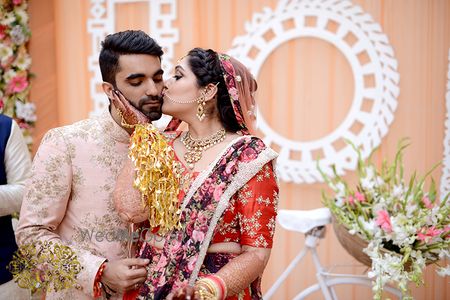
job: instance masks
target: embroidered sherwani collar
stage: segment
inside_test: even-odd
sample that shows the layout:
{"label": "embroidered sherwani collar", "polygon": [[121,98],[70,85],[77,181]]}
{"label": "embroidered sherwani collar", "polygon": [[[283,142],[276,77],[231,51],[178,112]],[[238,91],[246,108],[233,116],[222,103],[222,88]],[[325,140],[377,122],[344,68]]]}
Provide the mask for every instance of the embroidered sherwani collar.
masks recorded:
{"label": "embroidered sherwani collar", "polygon": [[98,119],[100,124],[106,133],[108,134],[115,140],[122,143],[128,143],[130,139],[130,137],[129,133],[118,124],[115,121],[112,117],[110,112],[106,109],[99,117]]}

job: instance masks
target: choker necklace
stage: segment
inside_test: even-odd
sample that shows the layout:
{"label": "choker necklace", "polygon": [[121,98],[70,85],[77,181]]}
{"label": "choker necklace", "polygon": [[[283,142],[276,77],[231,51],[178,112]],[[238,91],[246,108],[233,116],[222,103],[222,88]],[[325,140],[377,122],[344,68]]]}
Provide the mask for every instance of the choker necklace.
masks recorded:
{"label": "choker necklace", "polygon": [[188,151],[184,155],[184,160],[188,163],[188,167],[192,170],[194,168],[194,164],[202,158],[202,154],[204,150],[208,149],[224,140],[226,136],[226,133],[225,129],[221,129],[211,135],[205,138],[197,139],[193,139],[189,131],[182,137],[181,136],[181,141]]}

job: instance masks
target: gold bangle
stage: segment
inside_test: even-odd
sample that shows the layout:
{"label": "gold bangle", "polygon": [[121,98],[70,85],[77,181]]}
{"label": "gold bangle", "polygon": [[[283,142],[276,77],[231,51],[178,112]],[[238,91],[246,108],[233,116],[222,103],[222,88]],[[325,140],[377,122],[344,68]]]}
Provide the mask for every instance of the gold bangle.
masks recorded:
{"label": "gold bangle", "polygon": [[201,300],[218,300],[219,298],[219,291],[215,285],[212,281],[206,278],[199,280],[195,285],[197,291]]}

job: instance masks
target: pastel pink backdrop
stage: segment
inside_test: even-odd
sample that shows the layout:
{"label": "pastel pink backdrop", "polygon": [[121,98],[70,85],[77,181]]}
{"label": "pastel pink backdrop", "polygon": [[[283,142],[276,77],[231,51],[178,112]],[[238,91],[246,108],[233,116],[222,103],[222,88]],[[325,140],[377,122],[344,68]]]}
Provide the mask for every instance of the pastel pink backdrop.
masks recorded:
{"label": "pastel pink backdrop", "polygon": [[[422,173],[442,159],[443,151],[447,57],[450,46],[450,2],[445,0],[355,0],[382,28],[394,49],[400,76],[400,94],[394,121],[376,154],[376,159],[393,158],[398,140],[403,137],[410,137],[413,144],[406,150],[405,165],[407,173],[417,170]],[[260,71],[258,101],[262,114],[271,127],[288,138],[303,141],[319,138],[332,131],[343,119],[349,110],[353,93],[353,80],[350,67],[342,54],[329,43],[313,38],[303,38],[290,41],[280,46],[270,55]],[[88,0],[41,0],[28,2],[32,35],[30,49],[33,60],[32,72],[37,76],[32,82],[31,99],[36,103],[38,120],[34,133],[35,151],[44,133],[50,128],[71,123],[87,117],[93,106],[89,94],[89,77],[87,62],[91,47],[87,26],[90,4]],[[175,58],[181,57],[194,46],[208,47],[225,52],[230,49],[233,37],[245,34],[244,23],[251,20],[252,15],[267,6],[274,9],[279,2],[274,0],[225,1],[215,0],[178,0],[178,19],[172,24],[180,30],[180,41],[175,46]],[[267,290],[304,243],[302,235],[290,233],[278,227],[271,258],[263,278],[263,289]],[[320,195],[323,184],[305,184],[281,183],[280,209],[310,209],[322,206]],[[133,4],[119,4],[116,30],[134,28],[148,31],[148,7],[147,3]],[[274,299],[290,299],[307,286],[315,282],[312,262],[308,260],[298,267],[275,295]],[[417,299],[450,299],[450,279],[436,276],[434,267],[428,267],[425,274],[425,287],[413,288],[413,296]],[[340,245],[330,227],[326,238],[319,247],[320,255],[326,265],[356,262]],[[371,299],[370,289],[356,287],[339,287],[338,292],[342,299]],[[442,172],[439,168],[433,174],[438,180]],[[354,172],[349,172],[348,179],[355,180]]]}

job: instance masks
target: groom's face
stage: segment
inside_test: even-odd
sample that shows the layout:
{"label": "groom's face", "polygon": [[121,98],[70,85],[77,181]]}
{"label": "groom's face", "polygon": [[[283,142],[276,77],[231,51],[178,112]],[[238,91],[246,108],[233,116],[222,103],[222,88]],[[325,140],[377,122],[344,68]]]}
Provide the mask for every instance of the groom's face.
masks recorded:
{"label": "groom's face", "polygon": [[145,54],[128,54],[119,56],[119,67],[115,77],[116,87],[132,105],[152,120],[158,120],[161,116],[161,112],[162,100],[161,93],[164,85],[163,80],[163,71],[161,68],[161,63],[159,57]]}

